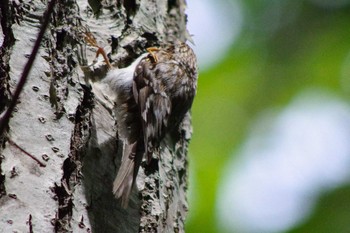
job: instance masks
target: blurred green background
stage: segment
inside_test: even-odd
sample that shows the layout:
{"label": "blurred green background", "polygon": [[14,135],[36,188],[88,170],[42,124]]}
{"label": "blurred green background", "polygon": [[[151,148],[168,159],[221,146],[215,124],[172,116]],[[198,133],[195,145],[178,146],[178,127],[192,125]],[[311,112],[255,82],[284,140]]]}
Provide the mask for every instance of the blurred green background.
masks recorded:
{"label": "blurred green background", "polygon": [[[190,210],[186,226],[186,232],[193,233],[202,232],[241,232],[224,228],[218,219],[217,206],[219,186],[228,163],[235,160],[250,133],[251,128],[266,109],[276,109],[281,112],[294,98],[304,91],[311,89],[325,90],[346,103],[349,102],[350,72],[350,0],[246,0],[242,1],[226,0],[211,0],[202,1],[188,0],[189,10],[189,21],[191,22],[193,3],[204,4],[234,4],[235,9],[232,13],[239,13],[241,17],[238,32],[224,54],[212,57],[214,64],[208,68],[207,65],[200,67],[198,91],[192,111],[194,132],[190,147],[190,192],[189,196]],[[312,232],[350,232],[350,187],[345,181],[340,185],[334,185],[334,188],[325,190],[320,193],[311,212],[301,221],[277,232],[303,233]],[[218,45],[209,40],[204,46],[214,48]],[[210,28],[205,28],[205,36],[212,37]],[[230,27],[238,22],[226,22]],[[194,35],[194,40],[198,47],[196,40],[201,35]],[[262,229],[254,232],[270,232]],[[202,14],[203,20],[207,16]],[[213,11],[218,10],[214,6]]]}

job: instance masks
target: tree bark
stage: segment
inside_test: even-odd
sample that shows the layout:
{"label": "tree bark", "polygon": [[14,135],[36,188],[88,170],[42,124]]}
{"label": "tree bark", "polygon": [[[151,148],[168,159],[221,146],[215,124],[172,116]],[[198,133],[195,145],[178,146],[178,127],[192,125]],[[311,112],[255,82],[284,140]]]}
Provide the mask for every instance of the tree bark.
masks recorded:
{"label": "tree bark", "polygon": [[[143,161],[137,180],[137,188],[133,191],[128,209],[122,209],[119,202],[112,195],[112,184],[120,164],[122,144],[118,141],[114,118],[111,109],[114,105],[106,100],[97,85],[88,83],[88,79],[101,79],[107,70],[104,65],[95,65],[96,69],[89,72],[83,72],[79,64],[85,65],[94,59],[95,48],[87,46],[81,29],[90,30],[101,46],[106,48],[111,61],[119,67],[127,66],[148,47],[177,38],[184,39],[186,34],[185,0],[132,0],[128,1],[98,0],[66,0],[57,2],[50,23],[30,74],[9,123],[7,132],[0,136],[0,232],[178,232],[184,232],[184,222],[187,210],[186,192],[187,186],[187,148],[191,133],[190,114],[187,115],[179,131],[167,137],[162,144],[161,151],[154,155],[150,165]],[[1,28],[0,39],[0,112],[4,112],[11,100],[11,95],[27,61],[37,35],[47,4],[42,1],[19,1],[3,0],[0,5]]]}

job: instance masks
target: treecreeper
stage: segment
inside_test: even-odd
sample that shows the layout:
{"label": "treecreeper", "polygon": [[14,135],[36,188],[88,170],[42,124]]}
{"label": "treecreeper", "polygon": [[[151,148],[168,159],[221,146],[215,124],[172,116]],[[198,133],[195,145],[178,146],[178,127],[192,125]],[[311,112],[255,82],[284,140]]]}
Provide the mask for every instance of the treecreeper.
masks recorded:
{"label": "treecreeper", "polygon": [[[148,162],[151,160],[153,152],[159,151],[161,142],[167,134],[179,129],[179,126],[183,120],[185,115],[191,108],[196,93],[198,74],[196,57],[193,51],[188,44],[178,41],[158,47],[147,48],[147,52],[141,55],[129,66],[121,69],[113,68],[107,63],[111,68],[102,82],[108,85],[108,86],[115,95],[114,104],[114,111],[117,123],[118,135],[119,139],[123,141],[123,153],[120,167],[113,184],[113,192],[116,198],[120,198],[123,208],[127,207],[130,194],[134,185],[142,159],[145,157]],[[105,58],[104,52],[100,51]]]}

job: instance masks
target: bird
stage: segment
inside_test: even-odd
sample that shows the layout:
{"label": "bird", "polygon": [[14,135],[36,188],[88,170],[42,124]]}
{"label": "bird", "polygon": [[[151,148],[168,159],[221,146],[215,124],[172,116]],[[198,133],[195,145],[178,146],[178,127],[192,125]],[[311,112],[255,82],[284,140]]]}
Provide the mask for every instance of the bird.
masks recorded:
{"label": "bird", "polygon": [[153,153],[159,151],[161,143],[165,136],[178,129],[186,113],[190,111],[197,89],[198,72],[196,55],[192,49],[186,42],[176,41],[157,47],[153,47],[147,48],[147,52],[142,54],[130,65],[124,68],[111,68],[102,82],[108,85],[111,90],[116,94],[114,110],[117,124],[118,137],[123,143],[123,148],[121,164],[113,184],[113,193],[117,199],[121,199],[121,205],[125,208],[127,208],[130,195],[133,187],[143,158],[150,162]]}

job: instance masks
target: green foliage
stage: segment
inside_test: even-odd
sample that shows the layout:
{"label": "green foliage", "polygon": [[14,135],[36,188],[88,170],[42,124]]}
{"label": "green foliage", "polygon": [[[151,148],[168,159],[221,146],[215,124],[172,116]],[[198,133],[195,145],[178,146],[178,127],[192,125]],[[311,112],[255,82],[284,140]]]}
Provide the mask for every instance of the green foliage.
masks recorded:
{"label": "green foliage", "polygon": [[350,207],[350,186],[340,188],[329,193],[325,193],[319,201],[319,203],[314,211],[314,214],[303,224],[288,232],[291,233],[308,233],[312,232],[323,233],[329,233],[333,232],[342,233],[348,233],[350,228],[350,220],[349,222],[350,215],[349,211]]}
{"label": "green foliage", "polygon": [[[217,232],[215,220],[215,203],[218,184],[221,177],[221,171],[228,160],[240,146],[252,122],[260,112],[272,107],[283,107],[296,93],[309,88],[324,88],[346,98],[349,94],[345,86],[350,80],[350,76],[344,76],[344,69],[350,70],[350,63],[346,64],[350,46],[350,5],[332,9],[322,8],[305,1],[301,1],[294,18],[284,22],[283,14],[280,19],[280,26],[273,30],[263,30],[268,26],[257,20],[264,13],[262,9],[267,9],[272,1],[249,0],[245,6],[245,11],[252,15],[246,15],[245,24],[240,37],[234,44],[224,61],[209,71],[200,73],[198,92],[192,111],[193,115],[194,135],[190,147],[190,154],[193,164],[195,181],[194,185],[193,208],[190,208],[190,216],[187,226],[187,232]],[[347,226],[350,230],[348,222],[350,210],[349,203],[349,196],[340,191],[327,198],[323,198],[320,202],[326,204],[323,209],[321,204],[309,222],[291,232],[344,232],[342,226]],[[327,225],[326,219],[336,217],[339,221],[333,221],[332,227]],[[337,208],[328,213],[325,208],[333,208]],[[343,201],[347,203],[346,207],[339,204]],[[286,12],[289,9],[281,9]]]}

